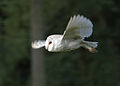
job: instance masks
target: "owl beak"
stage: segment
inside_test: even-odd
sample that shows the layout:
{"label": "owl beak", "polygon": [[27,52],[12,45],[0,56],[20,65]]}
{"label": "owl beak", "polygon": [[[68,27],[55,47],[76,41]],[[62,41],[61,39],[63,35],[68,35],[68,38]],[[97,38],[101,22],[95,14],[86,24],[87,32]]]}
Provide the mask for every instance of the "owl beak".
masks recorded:
{"label": "owl beak", "polygon": [[48,50],[48,46],[50,45],[46,45],[45,48],[47,50]]}
{"label": "owl beak", "polygon": [[49,51],[49,45],[51,44],[47,44],[45,47],[45,49]]}
{"label": "owl beak", "polygon": [[49,46],[46,41],[45,45],[45,49],[48,50],[48,46]]}

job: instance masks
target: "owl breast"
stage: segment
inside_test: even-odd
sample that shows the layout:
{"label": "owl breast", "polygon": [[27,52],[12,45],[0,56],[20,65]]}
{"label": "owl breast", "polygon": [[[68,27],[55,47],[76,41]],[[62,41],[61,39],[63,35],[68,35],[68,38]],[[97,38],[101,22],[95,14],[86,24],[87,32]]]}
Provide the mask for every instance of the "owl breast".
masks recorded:
{"label": "owl breast", "polygon": [[61,50],[66,51],[68,51],[76,49],[80,47],[81,40],[73,40],[75,41],[71,40],[72,41],[68,40],[64,40],[66,41],[62,42],[63,49]]}
{"label": "owl breast", "polygon": [[67,40],[63,40],[58,43],[57,44],[56,49],[55,47],[55,52],[60,52],[69,51],[79,48],[80,46],[81,41],[79,40],[73,40],[75,41],[71,40],[73,41]]}
{"label": "owl breast", "polygon": [[76,49],[80,47],[80,40],[62,40],[62,35],[52,35],[48,37],[48,40],[53,42],[52,43],[52,44],[48,46],[48,51],[53,52],[59,52],[68,51]]}

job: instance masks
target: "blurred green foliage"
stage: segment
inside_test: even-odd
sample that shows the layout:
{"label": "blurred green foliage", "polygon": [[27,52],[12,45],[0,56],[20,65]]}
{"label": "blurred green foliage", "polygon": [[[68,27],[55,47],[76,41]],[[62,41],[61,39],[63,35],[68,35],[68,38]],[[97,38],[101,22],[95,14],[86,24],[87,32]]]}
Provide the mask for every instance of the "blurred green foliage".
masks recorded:
{"label": "blurred green foliage", "polygon": [[[74,51],[67,52],[63,53],[50,53],[46,51],[45,52],[46,77],[47,86],[119,86],[120,84],[120,52],[119,54],[120,48],[120,38],[119,40],[120,34],[120,1],[118,0],[63,0],[44,0],[43,5],[44,8],[43,13],[44,20],[45,26],[45,37],[52,34],[58,34],[58,33],[62,34],[68,22],[70,17],[76,14],[84,15],[92,21],[94,25],[94,31],[93,35],[89,38],[85,39],[87,40],[98,41],[99,43],[98,50],[99,52],[94,54],[90,53],[84,49],[81,48]],[[29,32],[30,31],[29,22],[30,15],[29,8],[29,1],[27,0],[0,0],[0,46],[1,44],[0,51],[0,86],[29,86],[30,82],[30,44],[29,39],[30,41]]]}
{"label": "blurred green foliage", "polygon": [[27,0],[0,0],[0,46],[1,44],[0,51],[0,86],[20,86],[24,84],[26,84],[26,82],[29,78],[29,76],[28,76],[30,71],[29,68],[29,59],[30,61],[28,47],[29,35],[29,31],[28,27],[29,21],[29,12],[28,7]]}

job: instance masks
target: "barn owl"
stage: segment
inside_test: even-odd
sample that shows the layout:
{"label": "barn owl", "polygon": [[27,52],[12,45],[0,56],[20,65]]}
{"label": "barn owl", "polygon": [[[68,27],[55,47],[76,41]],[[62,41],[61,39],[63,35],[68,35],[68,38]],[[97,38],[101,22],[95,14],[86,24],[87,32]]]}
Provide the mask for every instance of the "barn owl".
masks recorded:
{"label": "barn owl", "polygon": [[93,25],[91,21],[85,17],[84,16],[76,15],[78,16],[74,15],[75,16],[71,17],[69,21],[65,31],[64,31],[63,35],[61,35],[57,34],[48,36],[46,40],[40,40],[32,42],[32,48],[37,49],[45,46],[45,50],[46,49],[50,52],[60,52],[73,50],[81,47],[88,49],[88,51],[93,52],[93,53],[97,51],[95,48],[97,47],[98,43],[99,42],[94,42],[86,41],[83,39],[90,37],[93,31]]}

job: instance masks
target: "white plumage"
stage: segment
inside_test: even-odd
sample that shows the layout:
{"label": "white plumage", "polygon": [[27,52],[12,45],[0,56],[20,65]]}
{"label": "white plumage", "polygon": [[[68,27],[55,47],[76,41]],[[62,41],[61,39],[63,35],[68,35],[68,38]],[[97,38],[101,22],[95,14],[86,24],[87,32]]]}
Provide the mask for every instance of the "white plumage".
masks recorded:
{"label": "white plumage", "polygon": [[34,41],[34,43],[32,43],[32,48],[36,48],[34,49],[40,48],[45,46],[45,41],[41,40],[37,41]]}
{"label": "white plumage", "polygon": [[76,49],[80,47],[83,47],[87,49],[91,52],[96,52],[97,42],[92,42],[84,41],[85,36],[86,37],[90,37],[93,31],[93,25],[91,21],[85,17],[83,16],[78,15],[76,16],[71,17],[69,21],[65,31],[64,31],[63,35],[51,35],[47,37],[46,41],[41,41],[43,40],[36,41],[32,43],[32,48],[37,49],[43,47],[44,45],[46,49],[51,52],[56,52],[67,51]]}

